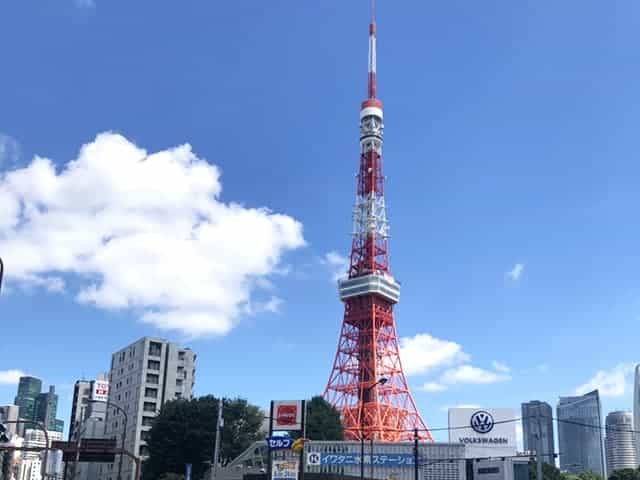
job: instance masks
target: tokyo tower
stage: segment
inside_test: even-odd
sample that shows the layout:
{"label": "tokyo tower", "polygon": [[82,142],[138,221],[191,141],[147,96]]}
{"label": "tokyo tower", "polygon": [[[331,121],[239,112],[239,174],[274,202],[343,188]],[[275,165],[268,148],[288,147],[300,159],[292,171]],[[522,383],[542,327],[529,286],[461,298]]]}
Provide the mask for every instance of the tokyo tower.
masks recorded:
{"label": "tokyo tower", "polygon": [[382,102],[376,98],[376,28],[373,0],[371,0],[369,32],[368,97],[360,106],[360,157],[356,199],[353,211],[353,234],[348,276],[339,282],[339,296],[346,306],[334,363],[324,394],[325,398],[340,411],[346,440],[371,439],[396,442],[413,439],[416,428],[422,440],[433,440],[416,408],[402,368],[392,308],[399,300],[400,286],[390,273],[388,253],[388,227],[384,198],[384,178],[382,170],[383,118]]}

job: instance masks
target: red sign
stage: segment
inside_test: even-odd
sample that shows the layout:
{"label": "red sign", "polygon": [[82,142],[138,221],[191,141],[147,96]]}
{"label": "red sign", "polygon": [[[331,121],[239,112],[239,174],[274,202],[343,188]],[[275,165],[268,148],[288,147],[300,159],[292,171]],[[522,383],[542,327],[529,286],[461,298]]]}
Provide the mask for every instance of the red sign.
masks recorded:
{"label": "red sign", "polygon": [[297,404],[291,405],[278,405],[277,407],[276,420],[277,424],[282,426],[293,425],[297,425]]}

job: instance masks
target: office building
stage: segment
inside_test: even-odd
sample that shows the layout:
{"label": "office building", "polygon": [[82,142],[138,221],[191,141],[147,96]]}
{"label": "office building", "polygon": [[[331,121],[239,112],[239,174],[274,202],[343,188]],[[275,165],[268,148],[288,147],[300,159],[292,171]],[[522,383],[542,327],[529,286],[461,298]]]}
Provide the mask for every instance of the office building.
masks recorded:
{"label": "office building", "polygon": [[88,407],[88,403],[90,398],[91,389],[89,380],[77,380],[74,385],[71,413],[69,423],[69,440],[71,440],[82,421],[83,421],[87,418],[86,411]]}
{"label": "office building", "polygon": [[[19,407],[15,405],[7,405],[3,406],[0,406],[0,423],[11,422],[16,422],[19,417]],[[16,435],[18,431],[18,425],[14,423],[7,423],[6,426],[8,432],[12,435]]]}
{"label": "office building", "polygon": [[638,465],[635,437],[633,429],[633,418],[631,412],[625,411],[616,411],[608,414],[606,418],[605,437],[605,445],[608,477],[614,470],[628,469],[635,469]]}
{"label": "office building", "polygon": [[554,438],[553,415],[552,408],[548,403],[535,400],[521,404],[521,410],[523,430],[523,447],[526,452],[539,451],[538,442],[539,434],[541,437],[541,455],[544,462],[554,465]]}
{"label": "office building", "polygon": [[[69,441],[75,441],[92,438],[90,439],[104,438],[105,428],[106,403],[108,399],[109,384],[107,380],[107,374],[100,374],[96,380],[79,380],[75,383],[70,424]],[[69,476],[75,480],[94,480],[98,478],[100,470],[106,468],[106,464],[79,462],[68,462],[65,468]]]}
{"label": "office building", "polygon": [[594,390],[582,396],[560,397],[557,407],[559,450],[560,464],[561,470],[574,474],[578,474],[590,470],[604,478],[605,471],[604,464],[604,450],[601,430],[602,426],[601,404],[598,391]]}
{"label": "office building", "polygon": [[104,421],[106,409],[106,402],[108,399],[108,392],[109,384],[107,378],[108,374],[99,374],[95,380],[77,380],[74,386],[72,405],[69,427],[69,440],[73,437],[81,424],[88,418],[99,418]]}
{"label": "office building", "polygon": [[51,385],[47,393],[41,393],[36,397],[35,408],[35,420],[42,423],[47,430],[53,431],[62,432],[64,428],[64,421],[56,419],[58,403],[58,396],[55,392],[55,386]]}
{"label": "office building", "polygon": [[[146,442],[153,420],[165,402],[182,398],[190,399],[193,391],[196,356],[191,350],[161,339],[146,337],[112,354],[109,378],[109,402],[125,411],[127,415],[125,449],[144,458],[148,455]],[[105,437],[120,439],[125,428],[125,416],[116,408],[110,406],[107,410],[105,420]],[[99,475],[100,480],[116,480],[118,461],[114,464],[108,464]],[[132,479],[135,472],[134,463],[125,458],[122,479],[127,480]]]}
{"label": "office building", "polygon": [[38,378],[27,376],[19,378],[19,383],[17,395],[14,402],[19,408],[19,417],[24,420],[35,421],[36,418],[35,409],[36,400],[42,389],[42,381]]}

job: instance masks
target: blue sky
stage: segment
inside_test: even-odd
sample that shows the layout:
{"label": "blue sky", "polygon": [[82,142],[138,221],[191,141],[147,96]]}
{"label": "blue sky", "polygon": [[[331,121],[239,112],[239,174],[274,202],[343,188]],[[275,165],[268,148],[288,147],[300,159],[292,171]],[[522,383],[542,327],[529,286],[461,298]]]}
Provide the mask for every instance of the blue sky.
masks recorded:
{"label": "blue sky", "polygon": [[[7,265],[7,289],[0,298],[0,404],[13,401],[15,369],[38,376],[61,389],[61,417],[68,421],[71,384],[80,377],[90,377],[109,368],[110,353],[144,335],[157,335],[186,343],[198,353],[197,394],[241,395],[262,406],[271,399],[308,397],[323,391],[333,359],[342,313],[333,278],[340,255],[347,255],[358,154],[358,108],[366,92],[367,1],[165,2],[110,0],[9,0],[0,4],[0,46],[4,66],[0,81],[0,254]],[[638,33],[640,5],[632,2],[388,1],[379,0],[379,94],[385,105],[385,170],[393,273],[403,284],[396,319],[414,397],[428,425],[446,427],[446,407],[461,404],[514,407],[534,397],[552,402],[584,385],[602,387],[605,411],[631,407],[630,370],[635,361],[640,307],[637,191],[640,111]],[[202,226],[196,243],[189,235]]]}

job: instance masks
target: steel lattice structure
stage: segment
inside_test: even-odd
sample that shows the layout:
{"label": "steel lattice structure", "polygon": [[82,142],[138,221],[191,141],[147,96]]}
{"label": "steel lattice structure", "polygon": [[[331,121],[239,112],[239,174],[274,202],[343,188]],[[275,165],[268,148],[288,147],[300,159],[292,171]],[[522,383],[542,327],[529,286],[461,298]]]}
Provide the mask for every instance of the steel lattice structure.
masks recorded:
{"label": "steel lattice structure", "polygon": [[372,0],[369,39],[368,98],[361,104],[360,119],[360,160],[356,198],[353,214],[353,236],[348,277],[339,282],[340,297],[346,306],[334,364],[324,395],[326,399],[341,411],[346,440],[372,439],[397,442],[412,439],[416,428],[422,440],[433,440],[415,406],[401,364],[392,306],[399,301],[400,286],[390,273],[388,254],[388,227],[384,198],[384,178],[382,169],[383,117],[382,102],[376,98],[376,27]]}

